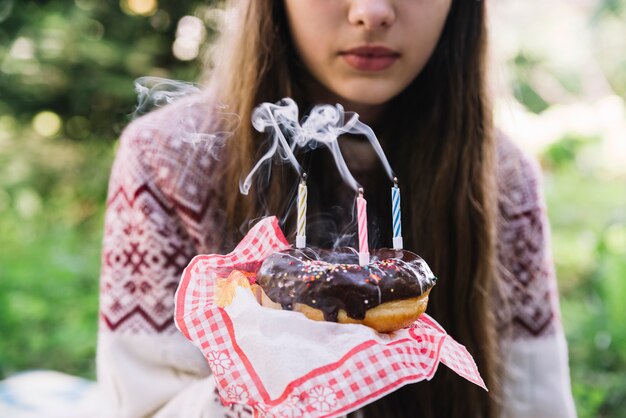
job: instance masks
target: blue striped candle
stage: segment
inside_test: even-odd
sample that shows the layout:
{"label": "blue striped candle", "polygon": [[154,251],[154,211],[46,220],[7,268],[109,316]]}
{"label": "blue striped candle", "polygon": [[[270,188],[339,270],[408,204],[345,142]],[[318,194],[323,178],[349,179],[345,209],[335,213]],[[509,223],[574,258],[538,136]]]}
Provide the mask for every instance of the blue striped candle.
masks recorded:
{"label": "blue striped candle", "polygon": [[401,222],[401,213],[400,192],[397,178],[394,178],[394,185],[391,190],[392,192],[392,217],[393,239],[393,245],[394,249],[399,250],[403,249],[403,244]]}

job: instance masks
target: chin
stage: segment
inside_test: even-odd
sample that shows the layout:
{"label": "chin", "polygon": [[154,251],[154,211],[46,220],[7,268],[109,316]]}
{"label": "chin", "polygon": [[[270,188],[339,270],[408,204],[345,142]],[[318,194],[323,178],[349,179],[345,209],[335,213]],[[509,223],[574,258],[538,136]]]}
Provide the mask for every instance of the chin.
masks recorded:
{"label": "chin", "polygon": [[364,106],[380,106],[387,103],[400,93],[403,89],[395,88],[391,88],[384,86],[380,86],[372,85],[372,83],[365,83],[360,86],[355,86],[349,89],[342,89],[336,93],[348,104],[353,104],[356,108]]}

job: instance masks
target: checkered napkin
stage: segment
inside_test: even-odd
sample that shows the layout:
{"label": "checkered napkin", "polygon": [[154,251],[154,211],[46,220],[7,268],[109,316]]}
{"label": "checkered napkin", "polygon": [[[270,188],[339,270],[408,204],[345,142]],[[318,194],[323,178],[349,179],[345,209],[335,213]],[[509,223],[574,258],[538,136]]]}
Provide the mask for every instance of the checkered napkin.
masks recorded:
{"label": "checkered napkin", "polygon": [[376,400],[406,384],[433,378],[440,361],[466,379],[486,389],[474,362],[467,350],[451,338],[439,324],[424,313],[411,327],[389,334],[380,334],[363,325],[312,321],[300,313],[266,308],[259,305],[247,284],[233,286],[232,301],[223,308],[217,306],[216,291],[218,280],[231,277],[233,272],[239,271],[252,280],[262,261],[270,254],[290,247],[278,225],[276,218],[268,217],[259,222],[229,255],[202,255],[195,257],[185,270],[176,295],[175,321],[182,333],[202,351],[216,379],[219,395],[225,404],[243,404],[251,406],[259,417],[335,417],[346,414]]}

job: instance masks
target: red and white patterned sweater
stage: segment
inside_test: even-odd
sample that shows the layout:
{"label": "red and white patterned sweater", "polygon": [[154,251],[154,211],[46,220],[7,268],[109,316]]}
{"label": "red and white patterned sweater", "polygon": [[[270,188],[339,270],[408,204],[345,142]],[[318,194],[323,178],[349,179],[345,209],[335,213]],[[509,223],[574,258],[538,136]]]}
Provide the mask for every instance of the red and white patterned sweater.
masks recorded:
{"label": "red and white patterned sweater", "polygon": [[[208,369],[199,352],[180,335],[173,322],[174,294],[183,269],[194,255],[219,251],[215,237],[222,233],[222,213],[220,207],[219,161],[214,158],[216,150],[193,143],[193,136],[200,130],[197,121],[206,119],[207,109],[200,103],[186,100],[154,112],[135,121],[123,133],[110,178],[102,256],[98,377],[111,409],[103,414],[113,417],[226,417],[247,416],[245,411],[225,410],[216,402]],[[497,313],[500,328],[505,330],[506,364],[511,364],[504,384],[506,417],[567,417],[575,415],[571,397],[566,348],[560,323],[556,282],[549,249],[549,232],[537,165],[508,140],[500,138],[498,146],[498,181],[499,195],[498,254],[502,268],[502,293],[507,309]]]}

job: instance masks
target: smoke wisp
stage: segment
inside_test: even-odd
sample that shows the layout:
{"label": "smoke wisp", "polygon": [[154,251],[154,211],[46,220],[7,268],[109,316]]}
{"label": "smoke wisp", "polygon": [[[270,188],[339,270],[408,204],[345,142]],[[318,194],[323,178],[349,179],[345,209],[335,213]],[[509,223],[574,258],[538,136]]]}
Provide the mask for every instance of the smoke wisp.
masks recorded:
{"label": "smoke wisp", "polygon": [[348,134],[361,135],[365,136],[372,146],[378,157],[389,179],[393,180],[394,174],[375,134],[371,128],[359,120],[358,114],[351,112],[345,112],[341,104],[331,105],[319,105],[314,107],[306,118],[300,123],[298,106],[292,98],[285,98],[274,104],[270,103],[264,103],[255,108],[252,117],[252,124],[257,131],[268,133],[268,140],[270,145],[266,153],[260,158],[247,176],[240,184],[241,193],[248,194],[253,177],[267,164],[273,162],[290,164],[298,174],[302,176],[302,168],[296,158],[294,153],[297,148],[303,151],[324,147],[328,149],[334,160],[340,175],[347,185],[356,192],[361,187],[348,168],[340,149],[338,140],[341,135]]}

